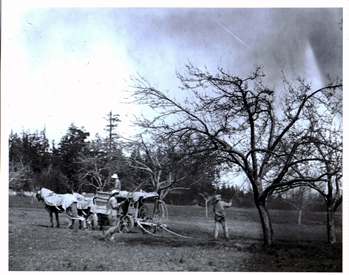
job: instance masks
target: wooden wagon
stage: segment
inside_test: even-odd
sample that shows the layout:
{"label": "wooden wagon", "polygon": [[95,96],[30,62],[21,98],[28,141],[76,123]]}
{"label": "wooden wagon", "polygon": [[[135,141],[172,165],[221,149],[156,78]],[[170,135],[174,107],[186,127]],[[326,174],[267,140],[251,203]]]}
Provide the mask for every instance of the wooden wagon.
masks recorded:
{"label": "wooden wagon", "polygon": [[[153,235],[156,231],[158,226],[163,226],[168,216],[167,208],[164,202],[159,199],[159,195],[155,192],[147,192],[139,191],[135,192],[121,191],[116,197],[118,202],[126,201],[120,208],[118,212],[119,226],[119,232],[126,233],[132,230],[136,226],[140,227],[143,232],[152,233]],[[105,225],[109,225],[107,210],[107,204],[112,192],[106,192],[98,191],[93,199],[93,212],[87,219],[87,224],[94,229],[99,227],[100,231]]]}

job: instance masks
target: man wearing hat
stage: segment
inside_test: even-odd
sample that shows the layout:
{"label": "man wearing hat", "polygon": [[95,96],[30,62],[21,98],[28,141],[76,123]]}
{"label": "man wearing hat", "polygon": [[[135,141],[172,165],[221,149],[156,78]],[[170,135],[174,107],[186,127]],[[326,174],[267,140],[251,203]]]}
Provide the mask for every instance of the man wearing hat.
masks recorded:
{"label": "man wearing hat", "polygon": [[111,178],[115,179],[114,188],[115,190],[120,191],[121,189],[121,183],[119,179],[117,174],[116,173],[112,175]]}
{"label": "man wearing hat", "polygon": [[228,227],[226,220],[225,213],[225,209],[232,206],[232,200],[228,203],[221,200],[221,195],[215,195],[213,199],[213,211],[215,215],[214,221],[215,219],[214,237],[215,241],[218,237],[218,234],[219,224],[221,224],[223,228],[224,234],[226,240],[229,240]]}
{"label": "man wearing hat", "polygon": [[119,207],[124,204],[126,200],[122,202],[118,203],[117,200],[116,196],[119,194],[119,190],[114,189],[113,191],[112,189],[111,195],[108,201],[107,206],[107,211],[108,219],[110,224],[110,228],[106,231],[104,235],[104,239],[113,240],[113,234],[117,232],[118,228],[118,220],[117,216]]}

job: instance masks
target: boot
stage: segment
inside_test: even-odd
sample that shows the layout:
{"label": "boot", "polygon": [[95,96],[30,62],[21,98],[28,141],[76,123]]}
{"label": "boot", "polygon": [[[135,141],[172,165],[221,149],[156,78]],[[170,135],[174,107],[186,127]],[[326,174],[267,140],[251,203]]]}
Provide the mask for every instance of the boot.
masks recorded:
{"label": "boot", "polygon": [[224,222],[223,226],[224,236],[225,234],[225,238],[228,242],[229,238],[228,227],[226,222]]}
{"label": "boot", "polygon": [[214,233],[214,240],[217,240],[218,238],[218,233],[219,229],[218,226],[219,228],[219,223],[216,222],[215,224]]}

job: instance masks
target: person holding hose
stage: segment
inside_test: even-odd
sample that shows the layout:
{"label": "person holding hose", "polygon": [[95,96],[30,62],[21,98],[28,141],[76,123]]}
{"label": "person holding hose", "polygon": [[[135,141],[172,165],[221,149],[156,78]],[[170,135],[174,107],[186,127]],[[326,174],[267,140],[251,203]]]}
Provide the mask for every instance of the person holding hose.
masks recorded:
{"label": "person holding hose", "polygon": [[224,235],[226,240],[229,240],[228,226],[226,220],[226,218],[225,209],[232,206],[232,200],[228,203],[221,200],[221,195],[216,195],[214,196],[213,205],[214,219],[215,223],[214,234],[215,241],[218,237],[219,224],[221,224],[223,228]]}

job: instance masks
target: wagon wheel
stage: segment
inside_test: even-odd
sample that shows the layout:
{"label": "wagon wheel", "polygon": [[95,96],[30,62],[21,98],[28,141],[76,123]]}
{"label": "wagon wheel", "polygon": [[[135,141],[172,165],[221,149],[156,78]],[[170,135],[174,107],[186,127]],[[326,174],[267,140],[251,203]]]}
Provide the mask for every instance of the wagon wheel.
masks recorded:
{"label": "wagon wheel", "polygon": [[96,229],[98,225],[98,222],[97,215],[93,213],[91,214],[87,217],[86,222],[87,228],[91,230],[95,230]]}
{"label": "wagon wheel", "polygon": [[140,219],[146,219],[148,215],[148,207],[145,205],[144,205],[140,207],[139,210],[138,215]]}
{"label": "wagon wheel", "polygon": [[127,233],[131,231],[134,227],[134,221],[133,217],[129,215],[125,215],[125,216],[120,217],[120,221],[119,232],[122,233]]}

